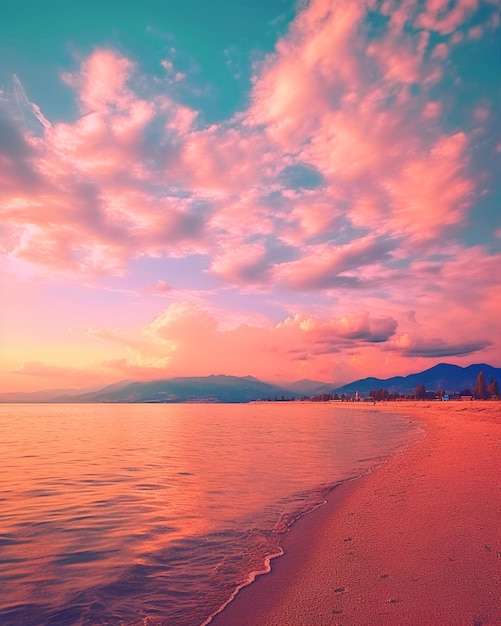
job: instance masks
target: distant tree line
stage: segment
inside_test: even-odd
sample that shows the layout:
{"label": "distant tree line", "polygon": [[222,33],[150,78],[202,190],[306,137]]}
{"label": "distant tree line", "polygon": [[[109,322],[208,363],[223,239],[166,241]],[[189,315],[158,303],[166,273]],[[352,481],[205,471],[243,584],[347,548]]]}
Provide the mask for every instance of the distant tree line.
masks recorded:
{"label": "distant tree line", "polygon": [[500,394],[499,387],[497,381],[492,378],[489,384],[490,385],[486,385],[484,374],[482,371],[478,374],[475,387],[473,391],[473,396],[477,399],[482,399],[499,398]]}
{"label": "distant tree line", "polygon": [[[463,396],[471,396],[472,398],[482,400],[493,399],[500,400],[501,396],[497,381],[493,377],[488,385],[485,382],[484,372],[480,372],[477,377],[476,384],[473,390],[469,389],[463,389],[458,392],[446,393],[442,388],[437,391],[431,390],[426,390],[424,384],[418,384],[414,394],[401,394],[395,391],[390,391],[385,388],[375,389],[369,390],[369,398],[375,401],[385,401],[405,399],[410,400],[414,399],[419,400],[434,400],[438,399],[443,400],[446,395],[451,399],[458,399]],[[304,396],[300,399],[318,402],[337,400],[347,401],[355,399],[355,395],[323,393],[312,397]]]}
{"label": "distant tree line", "polygon": [[[369,392],[369,398],[374,401],[409,400],[434,400],[438,399],[442,400],[447,395],[449,399],[458,399],[465,396],[470,396],[475,399],[501,399],[499,388],[497,381],[492,378],[489,384],[486,385],[484,374],[480,372],[477,377],[476,385],[473,390],[469,389],[463,389],[458,392],[452,392],[447,394],[442,388],[437,391],[426,389],[424,384],[418,384],[414,394],[401,394],[395,391],[390,391],[386,388],[372,389]],[[300,400],[307,401],[317,402],[340,401],[351,401],[355,399],[355,394],[322,393],[314,396],[302,396]]]}
{"label": "distant tree line", "polygon": [[[435,391],[426,389],[424,384],[418,384],[414,393],[403,394],[383,388],[369,390],[369,398],[373,401],[410,400],[434,400],[438,399],[442,400],[447,395],[449,400],[458,399],[464,396],[479,400],[487,400],[489,399],[500,400],[501,396],[498,384],[496,380],[492,377],[489,384],[486,384],[484,373],[480,372],[477,377],[476,383],[473,390],[466,388],[456,392],[447,393],[442,389]],[[323,393],[312,396],[303,395],[300,399],[301,401],[318,402],[341,401],[353,401],[361,399],[357,394],[340,393]],[[295,397],[276,396],[272,397],[263,398],[262,401],[288,402],[296,399]]]}
{"label": "distant tree line", "polygon": [[[473,390],[467,388],[463,389],[458,393],[449,394],[452,398],[470,396],[475,399],[479,400],[496,399],[500,399],[500,393],[497,381],[493,377],[488,385],[486,385],[484,373],[480,371],[477,377],[475,386]],[[416,386],[415,397],[418,400],[430,399],[430,395],[431,393],[433,398],[438,397],[442,398],[446,393],[442,390],[435,392],[426,391],[425,387],[422,383]]]}
{"label": "distant tree line", "polygon": [[379,401],[394,400],[399,399],[407,396],[403,396],[395,391],[390,392],[389,390],[384,388],[379,389],[373,389],[369,391],[369,397],[375,401]]}
{"label": "distant tree line", "polygon": [[322,393],[306,399],[310,400],[308,401],[319,402],[323,402],[335,400],[339,400],[340,399],[338,395],[339,394],[323,393]]}
{"label": "distant tree line", "polygon": [[426,396],[426,390],[424,385],[423,384],[419,384],[416,388],[415,395],[416,400],[424,400]]}

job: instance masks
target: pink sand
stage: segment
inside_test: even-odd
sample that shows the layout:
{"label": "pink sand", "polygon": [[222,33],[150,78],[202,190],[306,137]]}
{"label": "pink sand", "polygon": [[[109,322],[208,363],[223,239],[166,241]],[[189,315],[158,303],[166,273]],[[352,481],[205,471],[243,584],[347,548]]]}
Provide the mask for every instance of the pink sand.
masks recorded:
{"label": "pink sand", "polygon": [[272,571],[241,590],[236,597],[212,622],[210,626],[386,626],[481,626],[501,624],[500,593],[501,544],[500,540],[501,518],[501,403],[497,402],[386,403],[378,410],[398,412],[414,420],[422,419],[426,425],[426,435],[423,440],[364,477],[341,486],[332,492],[328,504],[299,521],[284,540],[284,556],[272,561]]}

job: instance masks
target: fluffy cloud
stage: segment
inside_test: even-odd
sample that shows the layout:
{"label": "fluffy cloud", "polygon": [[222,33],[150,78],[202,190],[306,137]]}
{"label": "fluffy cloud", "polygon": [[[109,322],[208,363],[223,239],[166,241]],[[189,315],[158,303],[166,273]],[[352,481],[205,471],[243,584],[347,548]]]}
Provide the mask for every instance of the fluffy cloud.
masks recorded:
{"label": "fluffy cloud", "polygon": [[433,358],[466,356],[484,349],[492,344],[489,340],[471,341],[466,341],[453,343],[439,338],[433,338],[428,341],[411,337],[407,333],[398,339],[395,343],[395,348],[403,352],[404,356],[415,357]]}
{"label": "fluffy cloud", "polygon": [[[286,317],[277,324],[242,324],[223,329],[219,321],[220,313],[189,302],[177,302],[170,305],[137,333],[126,332],[115,329],[95,328],[89,330],[89,336],[122,348],[130,356],[105,364],[125,374],[129,368],[142,378],[149,377],[157,378],[182,375],[205,375],[227,373],[244,376],[250,374],[272,380],[308,377],[335,380],[361,377],[364,369],[372,364],[375,371],[385,370],[385,361],[394,366],[396,362],[407,372],[406,359],[422,358],[463,357],[487,348],[493,344],[484,334],[465,341],[454,329],[439,338],[434,332],[433,324],[421,319],[419,314],[402,313],[401,321],[404,331],[398,336],[399,320],[393,316],[372,314],[367,311],[358,311],[339,317],[315,316],[297,313]],[[382,348],[382,352],[375,352],[376,347]]]}
{"label": "fluffy cloud", "polygon": [[127,109],[130,103],[131,97],[126,85],[134,65],[126,58],[118,55],[112,50],[102,49],[95,52],[82,62],[79,73],[68,73],[63,75],[64,80],[78,91],[82,105],[86,111],[106,111],[109,107],[114,105],[119,109]]}
{"label": "fluffy cloud", "polygon": [[165,281],[159,280],[153,285],[149,285],[143,289],[145,293],[150,293],[156,295],[163,295],[168,294],[172,291],[172,287],[168,285]]}
{"label": "fluffy cloud", "polygon": [[[21,77],[14,80],[15,97],[11,103],[3,92],[0,104],[0,249],[3,269],[26,276],[28,265],[42,276],[96,281],[103,275],[126,276],[139,262],[168,259],[165,271],[133,281],[142,296],[166,294],[171,301],[179,296],[167,286],[183,284],[184,293],[194,294],[203,280],[226,289],[223,294],[272,294],[266,304],[282,322],[263,326],[246,324],[223,331],[209,312],[175,303],[139,332],[93,327],[88,336],[126,351],[125,361],[114,359],[105,366],[114,371],[189,372],[195,362],[204,373],[228,372],[246,374],[250,362],[274,378],[310,375],[331,378],[335,367],[354,373],[370,365],[375,344],[385,346],[385,360],[467,355],[486,347],[498,328],[499,300],[493,286],[500,258],[495,245],[471,245],[492,214],[488,169],[500,150],[493,138],[494,108],[485,94],[465,92],[464,102],[474,102],[471,113],[456,109],[451,92],[462,85],[455,68],[458,46],[472,45],[498,25],[494,3],[398,0],[355,2],[313,0],[304,4],[273,51],[255,65],[245,108],[224,121],[204,125],[204,113],[181,101],[175,86],[187,80],[168,58],[158,59],[159,74],[145,74],[137,62],[112,48],[96,48],[60,77],[74,95],[75,119],[54,120],[26,95]],[[176,260],[197,255],[182,267],[196,266],[196,274],[176,275]],[[492,241],[499,243],[499,224],[492,224]],[[310,310],[302,316],[286,315],[296,309]],[[468,341],[463,340],[461,327],[467,328]]]}
{"label": "fluffy cloud", "polygon": [[478,0],[460,0],[452,4],[444,0],[435,0],[426,2],[426,11],[419,16],[416,21],[416,25],[439,33],[443,35],[447,35],[453,32],[462,24],[466,21],[467,16],[475,11],[478,6]]}
{"label": "fluffy cloud", "polygon": [[188,302],[177,302],[172,304],[141,330],[137,335],[115,329],[93,328],[87,332],[90,337],[121,347],[129,354],[129,358],[106,364],[124,372],[130,367],[138,373],[143,367],[150,375],[155,372],[154,377],[184,375],[194,372],[199,375],[226,373],[241,375],[253,374],[273,379],[301,377],[303,370],[332,370],[331,357],[345,351],[368,348],[373,344],[388,342],[394,336],[398,323],[394,318],[387,316],[375,317],[364,311],[338,318],[326,319],[298,314],[286,318],[276,325],[257,325],[243,324],[227,329],[223,329],[214,314],[202,307]]}
{"label": "fluffy cloud", "polygon": [[314,344],[331,345],[335,349],[340,346],[354,346],[351,342],[376,343],[384,342],[394,335],[398,325],[397,321],[389,316],[373,317],[366,310],[331,320],[322,320],[297,314],[282,321],[276,328],[296,328],[306,335],[310,343]]}
{"label": "fluffy cloud", "polygon": [[[11,118],[2,121],[4,129],[0,150],[6,154],[0,172],[6,183],[0,193],[0,209],[3,219],[19,239],[11,253],[30,262],[76,272],[114,272],[126,266],[128,259],[139,254],[153,255],[192,252],[196,241],[203,238],[204,225],[209,215],[203,214],[187,194],[166,185],[163,179],[169,178],[166,170],[177,152],[176,137],[189,128],[189,119],[194,119],[185,106],[179,105],[160,93],[149,100],[137,94],[137,68],[127,59],[112,50],[97,50],[82,62],[79,70],[62,78],[76,90],[82,115],[73,123],[44,124],[43,137],[36,137]],[[151,141],[151,134],[156,128],[162,131]]]}
{"label": "fluffy cloud", "polygon": [[385,260],[394,246],[393,241],[366,236],[348,243],[335,246],[328,244],[319,244],[311,247],[300,259],[283,264],[279,270],[279,279],[289,286],[296,289],[320,289],[346,285],[354,287],[360,284],[360,270],[366,266],[377,265]]}
{"label": "fluffy cloud", "polygon": [[[9,253],[32,263],[77,272],[121,272],[134,256],[181,256],[205,253],[212,271],[227,282],[271,284],[276,280],[293,287],[358,286],[360,282],[342,274],[344,265],[354,270],[367,264],[366,255],[348,251],[365,248],[368,231],[398,235],[401,246],[415,239],[430,241],[452,227],[463,224],[476,192],[466,158],[471,140],[466,132],[447,133],[440,130],[442,104],[428,95],[434,80],[439,80],[443,61],[453,44],[449,34],[459,30],[477,8],[474,0],[462,0],[454,10],[435,2],[418,12],[413,2],[386,2],[376,8],[382,15],[378,32],[364,3],[342,3],[331,0],[312,0],[297,16],[273,52],[255,70],[249,107],[232,119],[203,128],[198,112],[178,101],[172,88],[176,68],[168,58],[159,60],[167,72],[166,80],[142,75],[136,62],[110,48],[97,49],[61,78],[73,90],[81,112],[73,123],[48,120],[38,108],[37,118],[43,121],[42,136],[36,136],[18,120],[3,120],[0,209],[10,231]],[[445,41],[434,46],[428,31],[440,31]],[[381,267],[389,260],[387,242],[377,261]],[[272,249],[279,243],[291,247],[287,254],[275,254]],[[352,245],[346,244],[344,232],[351,232]],[[247,260],[234,258],[238,249]],[[31,111],[36,105],[23,96]],[[331,271],[336,277],[322,278]]]}

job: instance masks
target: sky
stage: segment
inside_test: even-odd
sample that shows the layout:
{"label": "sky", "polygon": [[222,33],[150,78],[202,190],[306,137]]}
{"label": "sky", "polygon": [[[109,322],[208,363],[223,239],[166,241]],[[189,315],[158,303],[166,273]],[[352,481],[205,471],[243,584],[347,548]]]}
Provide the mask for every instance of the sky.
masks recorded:
{"label": "sky", "polygon": [[87,1],[77,6],[62,0],[13,2],[3,2],[0,34],[0,392],[93,387],[120,381],[227,374],[283,383],[306,378],[339,384],[370,376],[387,377],[421,371],[441,362],[501,366],[501,239],[500,24],[498,0],[195,0]]}

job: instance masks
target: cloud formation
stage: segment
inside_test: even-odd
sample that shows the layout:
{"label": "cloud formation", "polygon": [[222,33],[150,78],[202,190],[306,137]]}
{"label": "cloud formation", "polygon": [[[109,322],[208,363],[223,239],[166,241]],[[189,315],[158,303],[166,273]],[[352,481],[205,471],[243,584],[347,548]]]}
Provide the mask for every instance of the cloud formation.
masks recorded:
{"label": "cloud formation", "polygon": [[[163,311],[140,331],[139,335],[132,336],[123,331],[98,328],[88,329],[89,336],[111,344],[120,346],[132,356],[128,361],[117,361],[114,366],[122,365],[125,371],[129,364],[136,368],[136,374],[143,366],[151,376],[151,368],[157,368],[156,377],[184,375],[195,371],[198,376],[231,371],[237,375],[260,374],[274,379],[294,377],[309,367],[312,371],[321,364],[323,368],[328,368],[329,356],[348,348],[355,349],[372,344],[388,342],[395,334],[398,324],[391,316],[374,317],[364,311],[338,318],[327,320],[301,314],[290,316],[273,326],[260,326],[244,324],[228,329],[223,329],[215,316],[203,307],[187,302],[176,302]],[[297,361],[309,361],[306,366]]]}
{"label": "cloud formation", "polygon": [[456,356],[464,356],[472,354],[492,345],[490,341],[486,340],[467,342],[452,343],[437,338],[425,341],[410,337],[408,334],[401,336],[396,344],[398,349],[402,351],[406,356],[415,356],[427,358],[436,358]]}
{"label": "cloud formation", "polygon": [[[289,353],[294,361],[317,359],[318,372],[331,376],[333,364],[351,371],[369,366],[374,346],[383,346],[386,359],[462,356],[499,346],[485,332],[486,325],[499,330],[492,276],[499,264],[499,223],[487,230],[493,196],[488,164],[499,156],[499,146],[486,139],[493,124],[493,106],[484,92],[477,97],[460,77],[460,60],[499,26],[494,3],[399,0],[355,2],[312,0],[304,4],[272,51],[254,64],[246,105],[222,121],[206,124],[203,115],[178,87],[190,79],[163,50],[155,71],[145,71],[139,60],[110,46],[98,46],[74,59],[73,68],[59,74],[74,102],[75,115],[62,118],[44,111],[28,94],[22,76],[14,75],[11,101],[4,94],[0,102],[0,252],[9,277],[32,275],[60,281],[126,279],[137,261],[169,262],[169,270],[144,279],[140,294],[175,298],[175,260],[196,260],[202,271],[184,276],[186,290],[200,284],[200,275],[219,287],[222,301],[227,294],[268,294],[275,304],[274,323],[221,331],[212,315],[175,301],[140,331],[92,327],[87,337],[127,350],[126,360],[110,359],[108,368],[187,371],[198,342],[214,360],[210,371],[237,373],[242,353],[276,377],[294,374],[284,363]],[[454,102],[455,92],[474,105],[467,109]],[[467,341],[452,324],[467,326]],[[474,295],[478,311],[470,311]]]}
{"label": "cloud formation", "polygon": [[[228,121],[206,127],[197,122],[200,113],[179,102],[168,81],[141,74],[139,65],[111,48],[98,48],[61,77],[74,93],[81,114],[73,123],[50,121],[27,97],[17,76],[15,87],[42,126],[39,137],[14,120],[5,121],[3,148],[11,181],[2,194],[3,218],[19,235],[11,254],[28,261],[74,272],[116,272],[125,269],[129,259],[139,255],[168,256],[208,253],[213,271],[227,281],[239,283],[248,279],[270,285],[287,274],[286,284],[308,286],[296,271],[326,256],[325,267],[341,265],[351,246],[350,266],[367,265],[366,234],[381,232],[398,240],[399,247],[414,239],[429,241],[462,224],[475,196],[475,183],[468,169],[471,136],[466,132],[446,132],[440,128],[441,104],[429,98],[444,69],[442,60],[453,45],[451,40],[433,45],[430,32],[438,31],[445,37],[460,28],[475,11],[476,3],[466,2],[448,13],[429,6],[419,14],[412,3],[384,3],[379,9],[383,26],[377,33],[373,15],[363,4],[313,0],[298,16],[276,48],[255,71],[249,108]],[[270,240],[294,246],[287,259],[269,257]],[[221,251],[241,247],[252,260],[241,265]],[[342,239],[349,228],[359,229],[349,244]],[[174,72],[172,60],[160,60],[168,74]],[[385,255],[370,262],[376,266],[389,257]],[[45,252],[40,251],[40,240],[46,241]],[[311,286],[327,283],[319,277]]]}

